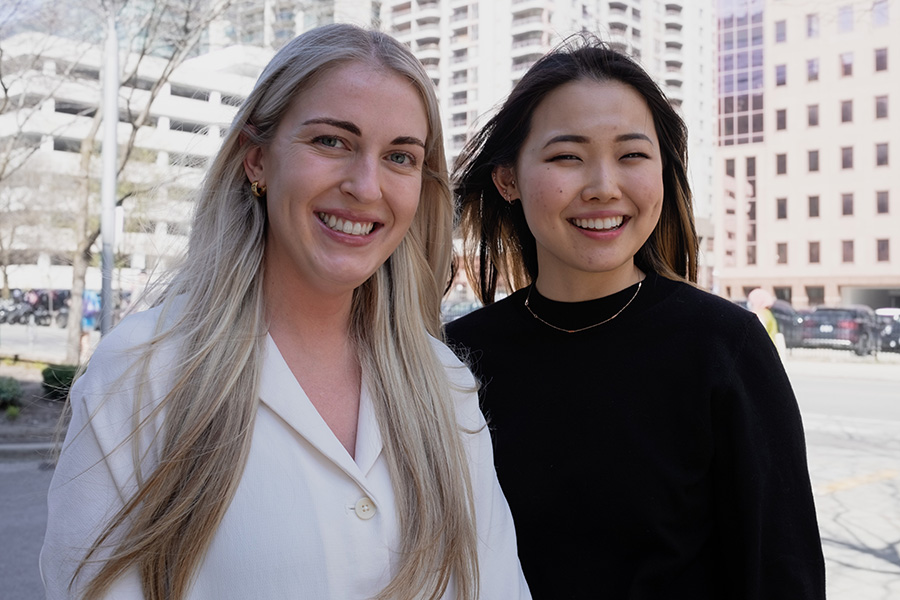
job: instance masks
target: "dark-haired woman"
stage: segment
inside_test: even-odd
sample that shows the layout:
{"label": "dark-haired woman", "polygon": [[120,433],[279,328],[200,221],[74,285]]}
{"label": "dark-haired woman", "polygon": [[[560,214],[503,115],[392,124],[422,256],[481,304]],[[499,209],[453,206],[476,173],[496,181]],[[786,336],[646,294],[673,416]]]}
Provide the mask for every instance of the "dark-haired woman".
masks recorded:
{"label": "dark-haired woman", "polygon": [[[535,598],[703,599],[824,599],[824,566],[806,460],[804,437],[797,403],[777,352],[755,315],[695,287],[697,247],[686,168],[686,128],[653,81],[635,62],[587,38],[551,52],[531,68],[499,111],[467,146],[458,164],[455,190],[460,207],[466,269],[485,307],[446,326],[449,338],[480,380],[482,405],[493,433],[498,476],[513,513],[523,569]],[[513,293],[493,303],[499,285]]]}

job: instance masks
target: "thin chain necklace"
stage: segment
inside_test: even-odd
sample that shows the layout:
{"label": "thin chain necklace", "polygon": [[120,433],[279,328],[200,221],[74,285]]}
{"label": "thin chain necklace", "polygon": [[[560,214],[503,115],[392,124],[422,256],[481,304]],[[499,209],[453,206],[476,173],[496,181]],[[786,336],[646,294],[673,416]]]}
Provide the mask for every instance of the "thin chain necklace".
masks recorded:
{"label": "thin chain necklace", "polygon": [[624,306],[612,316],[600,322],[577,329],[567,329],[559,327],[548,322],[536,314],[532,309],[530,305],[530,299],[531,293],[534,288],[534,284],[531,285],[525,300],[524,304],[529,313],[536,319],[542,323],[558,331],[571,334],[581,332],[605,324],[619,316],[634,300],[637,296],[641,288],[643,280],[638,282],[636,291]]}

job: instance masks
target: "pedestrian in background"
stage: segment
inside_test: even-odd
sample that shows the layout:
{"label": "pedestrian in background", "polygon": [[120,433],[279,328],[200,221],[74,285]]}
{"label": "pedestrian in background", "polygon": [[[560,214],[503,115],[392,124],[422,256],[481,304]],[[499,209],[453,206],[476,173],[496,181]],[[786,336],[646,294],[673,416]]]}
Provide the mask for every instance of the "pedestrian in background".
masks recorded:
{"label": "pedestrian in background", "polygon": [[[696,287],[697,244],[688,182],[685,125],[656,85],[633,60],[584,35],[539,59],[515,87],[502,107],[466,145],[458,163],[455,190],[460,207],[465,265],[483,308],[446,325],[448,337],[479,378],[483,408],[494,436],[496,471],[515,518],[523,571],[536,599],[578,598],[799,600],[824,598],[824,565],[806,459],[804,437],[798,406],[781,362],[756,315]],[[511,295],[493,303],[499,287]]]}
{"label": "pedestrian in background", "polygon": [[778,325],[777,321],[771,309],[772,304],[774,303],[775,297],[767,291],[761,288],[754,288],[748,295],[747,300],[749,309],[756,314],[773,343],[777,345]]}
{"label": "pedestrian in background", "polygon": [[101,343],[71,393],[72,417],[49,493],[49,521],[40,564],[48,598],[197,599],[529,598],[517,557],[511,517],[493,471],[490,436],[480,412],[470,373],[439,340],[441,282],[450,272],[453,205],[448,186],[438,105],[430,78],[408,49],[388,36],[347,25],[332,25],[308,32],[290,42],[272,59],[239,111],[199,192],[187,256],[153,308],[126,318]]}

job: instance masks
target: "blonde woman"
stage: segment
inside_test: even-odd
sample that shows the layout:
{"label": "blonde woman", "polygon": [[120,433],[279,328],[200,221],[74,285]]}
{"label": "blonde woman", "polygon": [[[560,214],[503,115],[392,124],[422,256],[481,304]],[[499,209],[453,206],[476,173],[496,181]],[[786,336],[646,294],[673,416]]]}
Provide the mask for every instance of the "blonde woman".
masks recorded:
{"label": "blonde woman", "polygon": [[472,378],[438,339],[441,285],[450,270],[452,205],[447,182],[437,101],[429,78],[409,51],[390,37],[347,25],[331,25],[297,37],[276,55],[238,113],[199,193],[187,257],[154,308],[126,319],[101,344],[71,393],[72,419],[49,493],[49,522],[40,564],[48,598],[187,599],[527,598],[510,515],[493,471],[490,438],[479,412]]}

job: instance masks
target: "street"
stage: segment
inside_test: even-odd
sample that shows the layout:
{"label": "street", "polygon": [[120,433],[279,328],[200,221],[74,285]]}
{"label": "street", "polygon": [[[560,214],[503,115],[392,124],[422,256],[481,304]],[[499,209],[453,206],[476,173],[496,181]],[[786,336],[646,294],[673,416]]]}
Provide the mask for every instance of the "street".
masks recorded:
{"label": "street", "polygon": [[[900,354],[861,359],[841,352],[807,353],[795,351],[786,358],[786,366],[798,398],[806,430],[809,462],[827,567],[829,600],[884,600],[900,597],[900,412]],[[52,472],[38,460],[0,459],[0,521],[4,543],[0,545],[0,595],[5,600],[34,600],[42,597],[37,561],[45,524],[46,492]]]}

